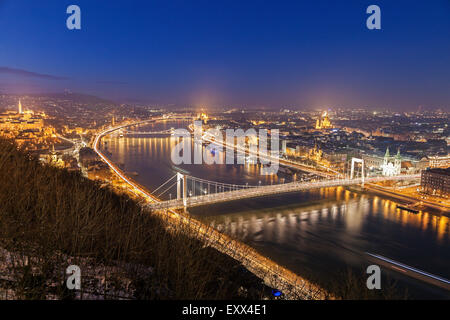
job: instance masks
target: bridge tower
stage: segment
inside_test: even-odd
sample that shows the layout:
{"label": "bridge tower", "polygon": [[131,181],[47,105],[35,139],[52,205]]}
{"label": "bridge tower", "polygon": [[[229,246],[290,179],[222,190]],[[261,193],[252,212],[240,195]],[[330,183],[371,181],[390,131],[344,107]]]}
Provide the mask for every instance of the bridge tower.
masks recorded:
{"label": "bridge tower", "polygon": [[178,172],[177,173],[177,200],[180,200],[181,198],[181,186],[182,188],[181,182],[183,178],[183,174],[182,174]]}
{"label": "bridge tower", "polygon": [[355,163],[361,163],[361,172],[362,186],[364,186],[365,175],[364,166],[364,161],[363,159],[355,158],[353,156],[351,166],[351,170],[350,179],[354,179]]}
{"label": "bridge tower", "polygon": [[183,204],[186,208],[187,204],[187,176],[178,172],[177,173],[177,200],[183,199]]}

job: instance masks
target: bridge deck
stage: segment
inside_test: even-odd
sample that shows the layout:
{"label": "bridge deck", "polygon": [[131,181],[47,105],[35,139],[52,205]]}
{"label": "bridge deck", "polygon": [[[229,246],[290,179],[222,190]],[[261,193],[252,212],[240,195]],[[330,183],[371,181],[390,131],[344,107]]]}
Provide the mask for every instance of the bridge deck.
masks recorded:
{"label": "bridge deck", "polygon": [[[300,181],[274,185],[269,185],[231,191],[207,194],[207,195],[188,197],[186,199],[186,205],[184,205],[183,199],[176,199],[152,203],[148,205],[151,209],[174,209],[186,207],[193,207],[222,202],[231,201],[248,198],[253,198],[275,194],[279,194],[318,188],[328,187],[347,186],[363,183],[361,178],[357,178],[355,179],[324,180],[315,182],[300,182]],[[366,178],[364,181],[368,183],[389,180],[407,180],[419,178],[419,175],[402,175],[404,176],[386,177],[376,177]]]}

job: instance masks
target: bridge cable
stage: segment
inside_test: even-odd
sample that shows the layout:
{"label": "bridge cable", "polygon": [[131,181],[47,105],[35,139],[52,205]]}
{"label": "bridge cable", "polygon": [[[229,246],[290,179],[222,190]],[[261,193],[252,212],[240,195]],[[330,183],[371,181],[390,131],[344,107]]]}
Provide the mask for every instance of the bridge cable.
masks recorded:
{"label": "bridge cable", "polygon": [[178,175],[175,175],[173,176],[166,181],[157,188],[151,192],[151,193],[153,196],[155,192],[159,190],[159,189],[165,185],[170,181]]}
{"label": "bridge cable", "polygon": [[157,196],[157,198],[158,198],[169,190],[174,186],[175,186],[176,183],[177,185],[177,181],[175,181],[172,185],[165,189],[165,191],[164,191]]}

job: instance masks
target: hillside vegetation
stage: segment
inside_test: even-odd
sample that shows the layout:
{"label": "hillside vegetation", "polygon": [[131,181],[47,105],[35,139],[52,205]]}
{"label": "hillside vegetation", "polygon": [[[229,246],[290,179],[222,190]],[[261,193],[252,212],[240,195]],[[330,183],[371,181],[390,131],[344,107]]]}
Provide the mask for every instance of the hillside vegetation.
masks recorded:
{"label": "hillside vegetation", "polygon": [[[142,209],[137,202],[108,188],[101,188],[97,182],[91,181],[76,173],[41,164],[38,160],[23,150],[18,149],[12,141],[0,139],[0,283],[4,296],[0,298],[40,299],[53,298],[117,298],[122,297],[134,299],[224,299],[245,298],[260,299],[268,289],[255,277],[234,260],[210,248],[204,247],[200,241],[189,235],[191,231],[169,227],[165,221]],[[79,265],[82,273],[82,296],[66,289],[65,282],[65,270],[69,264]]]}

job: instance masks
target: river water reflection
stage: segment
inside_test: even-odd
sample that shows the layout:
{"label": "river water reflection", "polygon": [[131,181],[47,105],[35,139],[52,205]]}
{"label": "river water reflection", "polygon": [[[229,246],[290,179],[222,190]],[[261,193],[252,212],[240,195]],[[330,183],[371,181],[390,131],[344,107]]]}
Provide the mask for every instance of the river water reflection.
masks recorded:
{"label": "river water reflection", "polygon": [[[371,263],[367,258],[366,252],[378,254],[450,280],[450,222],[448,217],[422,212],[415,214],[397,209],[394,201],[374,195],[338,187],[253,199],[249,199],[191,209],[190,212],[220,230],[249,244],[267,256],[301,275],[308,275],[314,278],[331,279],[350,266],[360,273]],[[260,176],[258,165],[173,165],[169,154],[177,141],[168,137],[130,136],[126,137],[108,136],[103,139],[114,162],[123,165],[125,171],[139,173],[134,179],[152,191],[180,170],[203,179],[240,184],[261,184],[279,183],[281,178],[290,181],[292,176],[281,174],[277,176]],[[449,292],[382,268],[382,272],[406,287],[412,297],[425,298],[450,298]],[[141,127],[134,130],[149,131],[185,126],[186,123],[165,122]],[[166,199],[175,195],[164,195]]]}

